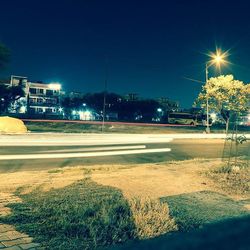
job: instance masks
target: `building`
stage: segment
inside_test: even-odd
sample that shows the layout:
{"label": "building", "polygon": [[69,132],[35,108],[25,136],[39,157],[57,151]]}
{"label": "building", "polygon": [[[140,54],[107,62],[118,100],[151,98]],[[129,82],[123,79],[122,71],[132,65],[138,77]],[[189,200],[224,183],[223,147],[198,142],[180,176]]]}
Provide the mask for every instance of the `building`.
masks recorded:
{"label": "building", "polygon": [[[17,113],[40,114],[49,115],[58,115],[62,114],[62,109],[60,105],[61,97],[61,85],[58,83],[49,83],[51,84],[40,82],[34,82],[28,81],[28,77],[16,76],[11,76],[10,84],[16,86],[22,86],[25,94],[25,96],[20,98],[18,101],[20,107]],[[20,105],[21,101],[22,105]]]}
{"label": "building", "polygon": [[54,114],[58,115],[61,111],[60,104],[60,95],[61,85],[57,83],[47,84],[46,83],[28,82],[27,101],[27,109],[28,113],[33,114]]}

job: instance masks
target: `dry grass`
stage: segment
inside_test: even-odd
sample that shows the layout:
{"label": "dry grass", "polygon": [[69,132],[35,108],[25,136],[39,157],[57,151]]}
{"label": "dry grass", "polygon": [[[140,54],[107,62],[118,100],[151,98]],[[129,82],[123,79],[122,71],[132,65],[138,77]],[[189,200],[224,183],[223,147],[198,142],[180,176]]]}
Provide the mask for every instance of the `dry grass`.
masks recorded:
{"label": "dry grass", "polygon": [[168,205],[166,203],[162,203],[158,200],[154,200],[148,197],[144,198],[132,198],[129,202],[131,211],[133,216],[136,229],[136,233],[139,238],[142,239],[146,238],[150,238],[164,234],[168,232],[175,231],[177,230],[177,226],[175,223],[174,219],[170,218]]}
{"label": "dry grass", "polygon": [[230,194],[237,195],[243,195],[247,198],[250,198],[250,168],[248,165],[244,165],[244,167],[236,166],[231,166],[226,163],[221,163],[219,166],[215,167],[210,170],[206,172],[206,175],[214,181],[215,185],[219,187],[226,192]]}

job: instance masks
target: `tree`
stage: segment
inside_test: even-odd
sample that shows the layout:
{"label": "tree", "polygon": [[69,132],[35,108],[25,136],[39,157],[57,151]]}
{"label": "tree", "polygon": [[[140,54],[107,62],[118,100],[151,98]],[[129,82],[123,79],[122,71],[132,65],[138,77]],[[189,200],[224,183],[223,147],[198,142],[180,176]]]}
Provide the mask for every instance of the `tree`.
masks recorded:
{"label": "tree", "polygon": [[248,109],[248,106],[250,94],[250,84],[245,84],[241,81],[235,80],[233,75],[222,75],[218,77],[210,78],[207,82],[203,87],[202,91],[199,95],[195,104],[199,103],[202,107],[206,107],[206,99],[209,103],[209,109],[221,113],[222,116],[226,123],[226,132],[228,131],[229,121],[232,114],[239,113]]}
{"label": "tree", "polygon": [[12,104],[16,101],[21,97],[25,95],[24,94],[23,86],[12,86],[8,85],[0,84],[0,113],[7,113],[10,106]]}
{"label": "tree", "polygon": [[[99,92],[101,93],[87,93],[83,98],[85,103],[90,107],[98,112],[99,112],[103,111],[104,99],[104,92]],[[106,100],[105,102],[107,111],[115,112],[117,111],[117,107],[119,103],[119,100],[123,99],[121,98],[123,97],[117,94],[113,93],[106,92]]]}
{"label": "tree", "polygon": [[1,42],[0,44],[0,70],[2,70],[6,65],[9,61],[10,57],[10,52],[8,48],[4,45]]}
{"label": "tree", "polygon": [[132,121],[137,120],[138,116],[140,121],[148,122],[152,122],[152,118],[156,117],[157,112],[157,108],[162,108],[162,107],[157,101],[149,99],[148,99],[143,100],[127,101],[122,101],[119,105],[119,119],[124,120]]}

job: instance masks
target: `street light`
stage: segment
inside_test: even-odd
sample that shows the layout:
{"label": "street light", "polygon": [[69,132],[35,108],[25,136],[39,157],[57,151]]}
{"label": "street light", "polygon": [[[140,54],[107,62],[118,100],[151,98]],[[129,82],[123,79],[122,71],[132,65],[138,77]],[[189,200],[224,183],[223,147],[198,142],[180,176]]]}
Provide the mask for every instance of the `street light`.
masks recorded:
{"label": "street light", "polygon": [[[224,64],[228,62],[224,59],[228,56],[228,51],[227,51],[223,53],[220,51],[222,50],[216,49],[216,53],[212,53],[208,54],[211,59],[206,64],[206,79],[205,84],[207,84],[208,80],[208,68],[213,65],[215,65],[220,68],[221,64]],[[206,96],[206,132],[209,133],[210,133],[209,120],[209,108],[208,97],[208,93]]]}

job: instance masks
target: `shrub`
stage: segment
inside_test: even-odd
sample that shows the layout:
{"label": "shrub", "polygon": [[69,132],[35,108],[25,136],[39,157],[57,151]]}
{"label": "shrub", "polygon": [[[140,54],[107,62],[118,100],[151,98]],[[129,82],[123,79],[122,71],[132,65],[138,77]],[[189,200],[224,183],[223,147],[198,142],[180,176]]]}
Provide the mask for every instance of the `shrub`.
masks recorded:
{"label": "shrub", "polygon": [[246,165],[248,164],[238,164],[237,166],[227,165],[223,165],[215,168],[207,172],[206,171],[206,175],[215,181],[216,185],[217,185],[225,191],[232,194],[250,194],[250,170],[249,166]]}
{"label": "shrub", "polygon": [[139,238],[148,238],[157,236],[168,232],[178,230],[174,220],[169,217],[169,211],[168,207],[166,203],[162,203],[158,200],[153,200],[149,198],[134,198],[129,201],[130,206],[133,216],[136,229],[136,233]]}

